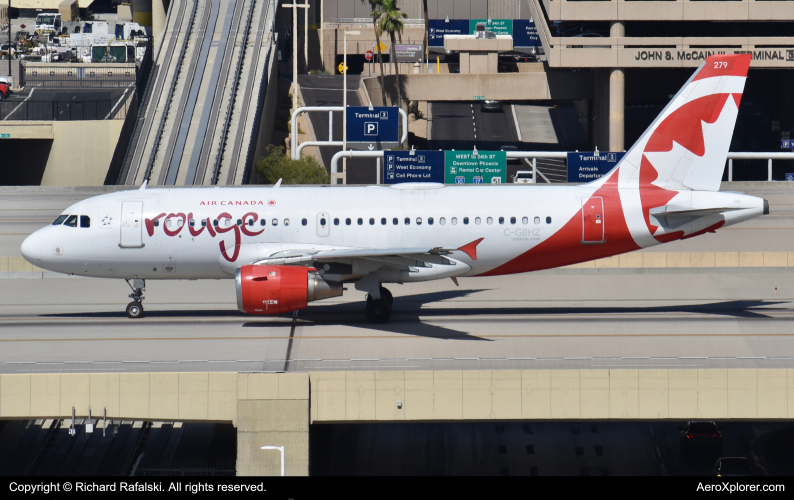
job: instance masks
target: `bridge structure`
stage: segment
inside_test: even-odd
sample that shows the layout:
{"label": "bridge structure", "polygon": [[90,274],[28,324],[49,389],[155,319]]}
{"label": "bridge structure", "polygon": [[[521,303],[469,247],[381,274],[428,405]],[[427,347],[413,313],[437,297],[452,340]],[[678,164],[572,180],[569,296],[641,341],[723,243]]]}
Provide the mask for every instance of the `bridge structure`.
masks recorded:
{"label": "bridge structure", "polygon": [[117,180],[120,185],[139,185],[146,181],[151,185],[232,185],[245,183],[259,148],[269,143],[277,89],[277,38],[274,28],[275,0],[174,0],[169,5],[164,29],[155,47],[154,64]]}

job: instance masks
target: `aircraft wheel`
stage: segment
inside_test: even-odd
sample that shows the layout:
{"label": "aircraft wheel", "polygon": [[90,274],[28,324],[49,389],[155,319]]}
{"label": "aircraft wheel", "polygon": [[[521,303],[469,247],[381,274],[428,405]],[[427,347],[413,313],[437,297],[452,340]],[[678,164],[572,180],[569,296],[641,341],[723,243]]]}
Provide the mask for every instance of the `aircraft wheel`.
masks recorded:
{"label": "aircraft wheel", "polygon": [[366,305],[365,314],[368,321],[372,323],[385,323],[390,319],[391,313],[391,305],[385,300],[368,300]]}
{"label": "aircraft wheel", "polygon": [[126,312],[129,318],[135,319],[143,317],[143,312],[144,312],[142,304],[138,302],[132,302],[127,305]]}
{"label": "aircraft wheel", "polygon": [[381,298],[387,301],[391,307],[393,304],[393,299],[394,301],[392,294],[388,289],[384,287],[380,287],[380,290]]}

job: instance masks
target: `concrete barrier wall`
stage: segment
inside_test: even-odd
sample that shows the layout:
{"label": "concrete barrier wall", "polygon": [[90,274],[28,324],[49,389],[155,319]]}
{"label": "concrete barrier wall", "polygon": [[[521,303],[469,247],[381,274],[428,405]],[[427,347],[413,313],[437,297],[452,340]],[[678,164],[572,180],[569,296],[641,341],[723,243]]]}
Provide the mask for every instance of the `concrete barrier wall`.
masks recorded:
{"label": "concrete barrier wall", "polygon": [[544,420],[667,419],[786,419],[794,417],[794,370],[690,370],[686,369],[650,370],[409,371],[399,372],[316,372],[310,373],[312,394],[311,423],[422,421]]}

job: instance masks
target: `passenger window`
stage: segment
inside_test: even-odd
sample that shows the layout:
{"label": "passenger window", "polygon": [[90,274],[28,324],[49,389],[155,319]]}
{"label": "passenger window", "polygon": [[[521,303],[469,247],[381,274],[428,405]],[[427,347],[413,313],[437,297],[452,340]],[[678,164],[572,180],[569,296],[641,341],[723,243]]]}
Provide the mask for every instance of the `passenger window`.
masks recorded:
{"label": "passenger window", "polygon": [[510,219],[510,223],[514,225],[515,223],[516,225],[516,217],[511,217]]}
{"label": "passenger window", "polygon": [[77,215],[70,215],[66,220],[63,225],[71,227],[77,227]]}
{"label": "passenger window", "polygon": [[171,221],[170,219],[166,219],[165,223],[165,227],[170,228],[171,226]]}
{"label": "passenger window", "polygon": [[346,225],[349,225],[347,226],[351,225],[351,220],[350,218],[346,218]]}
{"label": "passenger window", "polygon": [[433,225],[434,221],[433,217],[429,217],[428,220],[428,225]]}
{"label": "passenger window", "polygon": [[252,217],[248,222],[249,227],[253,227],[255,223],[255,221]]}
{"label": "passenger window", "polygon": [[529,220],[526,216],[522,218],[522,224],[526,225],[526,223],[527,225]]}
{"label": "passenger window", "polygon": [[442,216],[439,220],[439,222],[441,225],[445,225],[446,223],[446,219],[443,217]]}
{"label": "passenger window", "polygon": [[237,225],[238,226],[242,226],[243,222],[242,219],[237,219],[236,223]]}
{"label": "passenger window", "polygon": [[393,221],[393,225],[398,225],[399,221],[398,218],[394,217],[392,223]]}
{"label": "passenger window", "polygon": [[265,219],[261,219],[260,222],[260,226],[264,226],[266,225],[266,221]]}
{"label": "passenger window", "polygon": [[422,223],[422,218],[418,217],[416,219],[416,223],[417,225],[421,225]]}
{"label": "passenger window", "polygon": [[289,226],[290,224],[290,219],[286,218],[284,220],[284,224],[285,226]]}
{"label": "passenger window", "polygon": [[479,225],[480,223],[481,225],[481,220],[478,216],[476,219],[475,217],[475,224]]}
{"label": "passenger window", "polygon": [[56,218],[56,220],[51,224],[54,225],[58,225],[62,224],[64,220],[69,216],[67,215],[61,215]]}
{"label": "passenger window", "polygon": [[405,217],[404,224],[406,225],[410,225],[410,219],[409,217]]}
{"label": "passenger window", "polygon": [[374,225],[375,223],[375,219],[370,217],[369,222],[370,225]]}
{"label": "passenger window", "polygon": [[[206,227],[207,225],[207,220],[201,220],[201,225],[202,227]],[[264,219],[262,222],[264,223]]]}
{"label": "passenger window", "polygon": [[[325,226],[327,223],[327,222],[325,218],[321,218],[320,220],[320,224],[321,226]],[[306,225],[305,222],[304,225]],[[306,220],[305,218],[304,221]]]}
{"label": "passenger window", "polygon": [[90,226],[90,218],[89,216],[81,215],[80,218],[80,227],[83,228],[89,228]]}
{"label": "passenger window", "polygon": [[546,217],[546,222],[547,224],[551,224],[552,222],[552,218],[550,217]]}
{"label": "passenger window", "polygon": [[[160,223],[160,221],[159,220],[155,220],[153,224],[155,227],[159,227]],[[217,226],[217,221],[215,221],[215,225]]]}
{"label": "passenger window", "polygon": [[469,223],[469,219],[468,217],[464,217],[463,220],[464,225],[468,225]]}
{"label": "passenger window", "polygon": [[493,223],[493,219],[492,217],[488,217],[486,220],[488,225],[491,225]]}
{"label": "passenger window", "polygon": [[[307,219],[305,218],[303,218],[301,222],[303,226],[306,226],[307,224]],[[325,225],[324,223],[321,225]]]}
{"label": "passenger window", "polygon": [[387,219],[385,218],[381,218],[381,223],[382,225],[386,225],[387,223]]}
{"label": "passenger window", "polygon": [[340,221],[338,218],[335,218],[334,221],[334,225],[337,226],[339,225]]}
{"label": "passenger window", "polygon": [[231,219],[224,219],[224,226],[226,227],[230,227],[231,225]]}
{"label": "passenger window", "polygon": [[[214,219],[213,222],[213,226],[217,227],[219,226],[219,222],[218,219]],[[157,225],[157,222],[159,221],[155,221],[155,225]]]}
{"label": "passenger window", "polygon": [[176,220],[177,227],[183,227],[184,223],[184,221],[180,218]]}
{"label": "passenger window", "polygon": [[274,218],[275,219],[272,219],[271,223],[273,226],[277,226],[278,224],[278,220]]}
{"label": "passenger window", "polygon": [[358,218],[357,221],[358,225],[363,225],[363,220],[362,218]]}
{"label": "passenger window", "polygon": [[539,224],[540,222],[540,218],[536,216],[535,218],[534,216],[534,222],[535,224]]}
{"label": "passenger window", "polygon": [[451,219],[451,223],[454,225],[458,224],[457,223],[457,219],[458,218],[454,217]]}
{"label": "passenger window", "polygon": [[190,227],[194,227],[195,226],[195,222],[194,219],[189,219],[188,223]]}
{"label": "passenger window", "polygon": [[504,217],[499,217],[498,222],[499,220],[499,224],[504,224]]}

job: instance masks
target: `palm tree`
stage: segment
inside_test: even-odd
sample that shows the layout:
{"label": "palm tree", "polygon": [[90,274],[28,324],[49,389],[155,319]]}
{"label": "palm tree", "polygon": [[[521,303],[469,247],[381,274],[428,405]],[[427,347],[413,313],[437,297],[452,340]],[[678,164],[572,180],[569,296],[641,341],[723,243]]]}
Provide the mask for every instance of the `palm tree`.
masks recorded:
{"label": "palm tree", "polygon": [[[400,11],[396,5],[396,0],[382,0],[381,8],[383,9],[377,19],[377,26],[376,31],[379,29],[380,33],[387,32],[390,37],[393,60],[395,53],[396,36],[400,37],[404,28],[404,24],[403,19],[407,19],[407,14]],[[402,107],[402,99],[400,81],[399,64],[395,61],[396,72],[396,83],[398,95],[398,106]]]}
{"label": "palm tree", "polygon": [[380,41],[381,31],[378,26],[378,19],[382,13],[380,9],[381,8],[384,0],[367,0],[373,8],[371,15],[375,32],[378,57],[381,78],[380,79],[382,94],[382,104],[386,106],[386,98],[384,78],[384,68],[382,58],[381,42]]}

